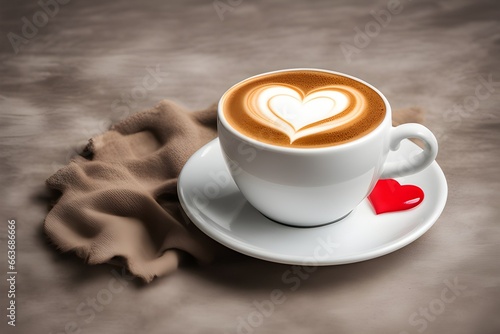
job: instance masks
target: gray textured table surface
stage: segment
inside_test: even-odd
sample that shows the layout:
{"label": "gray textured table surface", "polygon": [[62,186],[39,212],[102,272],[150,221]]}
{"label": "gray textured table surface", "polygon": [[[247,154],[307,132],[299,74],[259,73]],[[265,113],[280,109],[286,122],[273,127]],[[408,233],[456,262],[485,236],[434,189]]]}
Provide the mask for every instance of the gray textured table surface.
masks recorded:
{"label": "gray textured table surface", "polygon": [[[73,1],[46,9],[54,15],[43,15],[37,1],[1,1],[0,68],[1,273],[7,271],[6,257],[7,219],[16,218],[18,236],[17,325],[14,329],[6,324],[7,286],[4,278],[1,285],[1,332],[24,333],[225,333],[366,333],[500,333],[500,238],[499,179],[500,5],[494,1],[443,1],[405,0],[393,8],[394,1],[279,1],[221,0],[215,10],[213,1]],[[293,67],[313,67],[333,69],[359,76],[383,90],[395,109],[417,105],[427,111],[426,125],[439,136],[440,150],[438,160],[449,181],[448,205],[436,225],[419,240],[395,253],[363,263],[320,268],[302,282],[294,292],[280,278],[290,267],[243,257],[203,268],[192,266],[144,287],[122,278],[116,286],[111,266],[88,266],[72,255],[59,255],[45,240],[40,230],[48,205],[42,194],[44,180],[68,160],[90,137],[133,112],[156,104],[160,99],[171,98],[197,110],[214,102],[230,85],[245,77],[269,70]],[[256,304],[268,299],[273,288],[286,291],[286,302],[275,307],[272,313],[258,316]],[[142,79],[154,72],[158,83],[145,89]],[[382,27],[370,13],[388,9],[393,13],[380,16]],[[454,294],[442,296],[444,289],[458,280]],[[369,37],[361,38],[355,29],[368,30]],[[490,79],[497,84],[483,84]]]}

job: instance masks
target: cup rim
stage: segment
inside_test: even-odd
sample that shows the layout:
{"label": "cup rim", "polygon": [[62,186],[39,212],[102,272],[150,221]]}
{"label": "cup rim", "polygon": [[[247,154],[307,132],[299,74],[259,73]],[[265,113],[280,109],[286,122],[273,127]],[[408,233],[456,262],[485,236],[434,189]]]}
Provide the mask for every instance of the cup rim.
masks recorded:
{"label": "cup rim", "polygon": [[[354,76],[346,74],[341,72],[323,69],[311,68],[290,68],[265,72],[247,78],[236,83],[226,90],[218,102],[217,114],[219,123],[226,129],[241,140],[263,149],[288,153],[312,153],[323,152],[333,150],[341,150],[350,148],[370,140],[381,132],[388,119],[392,119],[392,112],[391,107],[386,97],[377,88],[365,81]],[[344,143],[335,145],[319,147],[286,147],[262,142],[242,134],[231,126],[225,117],[223,110],[224,101],[228,93],[235,87],[249,80],[271,74],[292,71],[312,71],[329,73],[346,77],[359,82],[367,86],[377,93],[382,99],[386,108],[386,113],[381,123],[373,130],[360,138]]]}

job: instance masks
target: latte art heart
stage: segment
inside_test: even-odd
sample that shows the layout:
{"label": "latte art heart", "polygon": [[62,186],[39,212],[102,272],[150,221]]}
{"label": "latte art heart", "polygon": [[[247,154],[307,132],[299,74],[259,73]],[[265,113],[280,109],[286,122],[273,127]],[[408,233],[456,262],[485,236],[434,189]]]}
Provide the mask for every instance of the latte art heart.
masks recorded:
{"label": "latte art heart", "polygon": [[230,88],[222,97],[220,103],[220,123],[227,121],[228,125],[243,136],[267,144],[295,148],[314,148],[335,146],[361,138],[375,129],[384,121],[386,114],[386,103],[381,95],[370,86],[353,78],[332,72],[312,69],[294,69],[267,73],[246,79]]}
{"label": "latte art heart", "polygon": [[348,97],[339,92],[327,90],[314,93],[307,96],[303,99],[295,90],[285,87],[272,87],[261,93],[261,96],[267,93],[272,96],[268,101],[260,101],[259,108],[264,108],[267,106],[278,117],[289,123],[296,131],[309,125],[336,115],[346,109],[348,105]]}
{"label": "latte art heart", "polygon": [[[304,95],[300,90],[282,85],[270,85],[259,87],[249,94],[248,107],[255,119],[287,135],[291,143],[300,138],[329,130],[351,121],[360,115],[365,103],[363,96],[354,88],[342,85],[325,87]],[[352,107],[348,113],[339,117],[334,117]]]}

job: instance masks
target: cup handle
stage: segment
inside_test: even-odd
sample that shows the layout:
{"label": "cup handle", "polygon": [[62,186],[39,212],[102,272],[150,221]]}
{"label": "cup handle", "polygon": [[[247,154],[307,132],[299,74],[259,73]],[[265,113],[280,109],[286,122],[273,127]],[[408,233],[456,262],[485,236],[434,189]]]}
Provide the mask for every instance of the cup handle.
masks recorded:
{"label": "cup handle", "polygon": [[394,178],[416,173],[424,169],[434,161],[438,152],[438,144],[436,139],[432,132],[422,125],[414,123],[410,123],[406,124],[403,124],[396,127],[392,127],[390,131],[390,137],[389,146],[391,151],[395,151],[399,149],[400,143],[403,139],[410,138],[416,138],[420,139],[425,143],[425,147],[423,151],[413,156],[408,157],[408,160],[404,160],[393,162],[386,162],[384,165],[381,179]]}

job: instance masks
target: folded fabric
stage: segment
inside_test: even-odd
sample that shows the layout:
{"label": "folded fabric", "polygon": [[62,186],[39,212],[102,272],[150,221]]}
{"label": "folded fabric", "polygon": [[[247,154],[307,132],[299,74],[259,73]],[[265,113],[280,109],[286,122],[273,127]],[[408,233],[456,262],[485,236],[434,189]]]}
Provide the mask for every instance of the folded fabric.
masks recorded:
{"label": "folded fabric", "polygon": [[[103,134],[91,139],[83,153],[53,175],[46,182],[48,187],[62,193],[44,221],[45,233],[58,249],[64,252],[73,251],[90,264],[120,262],[133,274],[149,283],[154,277],[168,274],[177,268],[183,255],[190,255],[200,262],[207,263],[214,259],[218,245],[199,231],[188,219],[182,211],[177,194],[177,178],[184,164],[193,153],[216,136],[216,105],[202,111],[192,112],[166,99],[152,109],[134,114],[116,125]],[[409,122],[422,122],[422,112],[414,107],[393,113],[394,125]]]}

